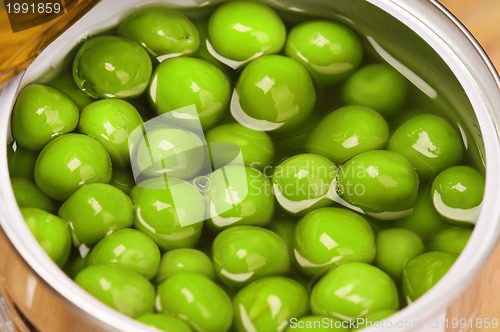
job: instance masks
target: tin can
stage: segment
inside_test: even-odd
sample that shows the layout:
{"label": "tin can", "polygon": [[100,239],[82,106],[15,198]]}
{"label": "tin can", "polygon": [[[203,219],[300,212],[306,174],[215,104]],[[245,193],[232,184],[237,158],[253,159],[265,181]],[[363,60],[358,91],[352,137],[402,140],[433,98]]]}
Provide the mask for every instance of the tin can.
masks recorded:
{"label": "tin can", "polygon": [[[496,243],[500,232],[500,194],[498,190],[500,161],[500,80],[493,66],[479,45],[463,26],[435,0],[400,1],[396,0],[281,0],[267,0],[270,5],[293,15],[300,13],[339,20],[349,25],[366,39],[376,53],[399,71],[425,94],[450,110],[449,118],[455,118],[468,142],[467,147],[480,167],[485,167],[486,186],[482,208],[473,233],[465,249],[451,269],[436,286],[418,300],[388,319],[384,327],[373,327],[368,331],[445,331],[446,308],[465,291],[487,259]],[[17,94],[27,83],[39,80],[61,63],[68,52],[80,41],[92,34],[101,32],[116,25],[123,15],[147,3],[165,3],[181,9],[206,8],[222,1],[182,0],[158,1],[103,0],[47,47],[24,72],[11,81],[3,90],[0,96],[0,194],[0,283],[1,301],[7,309],[3,314],[11,317],[11,325],[5,325],[6,331],[29,331],[31,326],[40,331],[154,331],[149,328],[111,309],[94,298],[79,287],[45,255],[25,224],[15,201],[8,173],[6,148],[10,139],[10,114]]]}

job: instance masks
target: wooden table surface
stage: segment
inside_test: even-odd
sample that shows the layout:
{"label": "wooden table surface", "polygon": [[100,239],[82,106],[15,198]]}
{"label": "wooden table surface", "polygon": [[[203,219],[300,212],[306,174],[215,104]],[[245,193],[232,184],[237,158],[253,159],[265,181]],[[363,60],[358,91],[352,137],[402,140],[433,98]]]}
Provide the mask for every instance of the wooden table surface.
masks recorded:
{"label": "wooden table surface", "polygon": [[[440,2],[447,8],[464,24],[480,43],[485,50],[496,67],[498,72],[500,69],[500,0],[441,0]],[[488,262],[467,292],[450,307],[448,311],[449,316],[460,318],[500,318],[500,243],[490,258]],[[500,331],[500,327],[496,329],[476,328],[462,331],[480,332],[493,331]],[[461,331],[451,329],[448,331]]]}

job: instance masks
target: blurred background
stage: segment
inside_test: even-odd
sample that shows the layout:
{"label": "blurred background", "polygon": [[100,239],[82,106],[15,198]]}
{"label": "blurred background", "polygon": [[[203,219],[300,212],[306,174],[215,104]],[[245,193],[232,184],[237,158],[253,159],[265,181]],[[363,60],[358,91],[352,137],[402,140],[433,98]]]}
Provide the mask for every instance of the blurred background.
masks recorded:
{"label": "blurred background", "polygon": [[469,30],[475,37],[486,51],[498,70],[500,69],[500,0],[440,0],[439,2],[455,15]]}
{"label": "blurred background", "polygon": [[[440,0],[441,4],[457,17],[480,43],[499,72],[500,69],[500,0]],[[496,318],[500,318],[500,299],[496,290],[500,289],[500,245],[498,245],[493,254],[472,285],[462,297],[458,299],[448,311],[448,317],[464,318],[469,319]],[[468,331],[473,332],[500,331],[500,328],[494,329],[479,328],[467,330],[453,329],[451,328],[447,331]],[[491,222],[500,222],[496,219]]]}

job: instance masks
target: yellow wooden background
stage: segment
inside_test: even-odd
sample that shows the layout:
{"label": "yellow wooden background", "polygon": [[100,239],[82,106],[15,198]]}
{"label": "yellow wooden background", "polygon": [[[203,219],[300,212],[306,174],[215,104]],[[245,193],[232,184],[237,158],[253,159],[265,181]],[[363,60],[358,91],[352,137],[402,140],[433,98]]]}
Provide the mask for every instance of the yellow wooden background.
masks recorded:
{"label": "yellow wooden background", "polygon": [[449,10],[469,29],[486,51],[496,66],[498,71],[500,68],[500,0],[440,0],[441,3]]}
{"label": "yellow wooden background", "polygon": [[[441,0],[440,2],[452,12],[469,30],[481,44],[498,70],[500,70],[500,0]],[[482,270],[473,284],[461,298],[455,302],[448,312],[449,316],[460,318],[500,318],[500,244],[497,247],[486,265]],[[500,331],[500,327],[496,329],[475,328],[463,331],[480,332],[487,332]],[[457,329],[449,329],[449,331],[461,331]],[[499,220],[491,222],[500,222]]]}

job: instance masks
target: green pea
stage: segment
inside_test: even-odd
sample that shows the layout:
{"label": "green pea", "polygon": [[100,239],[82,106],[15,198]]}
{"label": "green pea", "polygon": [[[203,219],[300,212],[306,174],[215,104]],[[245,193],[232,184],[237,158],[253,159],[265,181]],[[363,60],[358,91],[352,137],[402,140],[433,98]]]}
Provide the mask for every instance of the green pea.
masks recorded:
{"label": "green pea", "polygon": [[222,116],[228,108],[231,90],[230,89],[230,84],[225,74],[216,66],[208,62],[199,59],[186,57],[178,57],[163,61],[154,71],[149,89],[149,98],[152,105],[158,114],[176,111],[176,113],[183,112],[175,110],[191,105],[195,105],[201,124],[205,130],[215,124]]}
{"label": "green pea", "polygon": [[408,230],[395,228],[393,229],[386,229],[377,234],[376,243],[376,254],[374,264],[382,270],[384,271],[396,281],[400,281],[403,269],[409,260],[423,253],[424,247],[422,241],[418,235]]}
{"label": "green pea", "polygon": [[56,200],[61,201],[67,198],[79,188],[85,184],[96,183],[109,183],[112,171],[110,158],[104,147],[96,140],[86,135],[80,134],[66,134],[52,141],[42,150],[37,159],[35,166],[34,175],[35,181],[40,190],[48,196]]}
{"label": "green pea", "polygon": [[181,273],[173,276],[162,282],[158,287],[159,302],[161,305],[161,312],[169,313],[181,318],[190,323],[194,330],[198,331],[215,332],[221,332],[228,331],[232,323],[233,315],[233,311],[230,299],[223,289],[204,275],[192,273]]}
{"label": "green pea", "polygon": [[75,282],[81,287],[102,302],[116,310],[130,317],[138,317],[148,313],[152,313],[155,307],[155,291],[153,285],[143,276],[133,271],[116,266],[102,265],[90,266],[81,271],[75,278]]}
{"label": "green pea", "polygon": [[117,99],[106,99],[94,102],[88,105],[82,110],[78,127],[79,131],[92,137],[101,143],[106,149],[114,165],[122,167],[126,166],[130,164],[130,160],[128,144],[129,135],[134,129],[140,127],[142,123],[141,117],[137,111],[132,105],[125,101]]}
{"label": "green pea", "polygon": [[360,154],[346,162],[339,170],[339,189],[341,197],[349,203],[362,209],[376,219],[396,219],[409,214],[417,197],[419,182],[417,174],[412,164],[402,155],[391,151],[379,150],[374,150]]}
{"label": "green pea", "polygon": [[134,221],[134,227],[149,236],[159,246],[161,250],[168,250],[186,247],[193,247],[199,240],[205,216],[204,202],[201,194],[194,186],[187,182],[173,178],[168,179],[168,181],[161,178],[155,178],[140,183],[132,189],[131,196],[135,208]]}
{"label": "green pea", "polygon": [[146,235],[139,231],[132,229],[121,229],[105,237],[97,243],[95,247],[91,250],[88,260],[87,266],[98,265],[113,265],[133,270],[142,275],[148,279],[152,279],[156,274],[159,268],[161,255],[157,245]]}
{"label": "green pea", "polygon": [[200,44],[198,50],[194,56],[208,62],[212,63],[220,69],[225,72],[228,70],[228,66],[227,66],[216,58],[215,54],[211,54],[208,48],[207,43],[209,39],[208,34],[208,19],[200,19],[195,21],[193,21],[198,31],[200,39]]}
{"label": "green pea", "polygon": [[117,36],[99,36],[88,39],[84,42],[78,50],[73,61],[73,76],[76,83],[81,90],[86,93],[95,98],[126,98],[135,97],[141,95],[146,89],[150,79],[152,71],[152,64],[148,54],[140,45],[129,39]]}
{"label": "green pea", "polygon": [[57,137],[72,131],[76,126],[78,122],[78,108],[65,94],[49,86],[38,84],[30,84],[23,89],[17,98],[12,114],[11,127],[13,137],[19,144],[28,149],[33,150],[40,150],[48,143]]}
{"label": "green pea", "polygon": [[36,152],[29,150],[23,147],[15,142],[8,144],[7,149],[7,158],[9,174],[11,178],[25,178],[33,180],[34,178],[34,171],[36,160],[38,156]]}
{"label": "green pea", "polygon": [[428,251],[445,251],[453,253],[458,255],[462,252],[466,245],[469,239],[472,234],[472,229],[459,227],[446,227],[446,228],[437,233],[430,241],[426,247]]}
{"label": "green pea", "polygon": [[85,245],[86,247],[94,245],[108,234],[114,231],[131,226],[133,222],[133,208],[130,198],[120,190],[108,184],[96,183],[83,186],[72,194],[63,204],[59,210],[59,215],[69,223],[75,246]]}
{"label": "green pea", "polygon": [[207,182],[207,195],[210,218],[207,220],[212,228],[216,230],[227,228],[228,226],[243,225],[266,226],[271,221],[274,209],[274,200],[271,183],[264,174],[257,170],[246,166],[236,165],[230,165],[223,168],[218,169],[209,175]]}
{"label": "green pea", "polygon": [[329,272],[314,286],[311,296],[311,307],[313,314],[331,316],[343,320],[355,319],[366,316],[369,313],[381,310],[393,310],[395,311],[399,309],[399,302],[397,290],[395,285],[391,278],[383,271],[366,263],[354,262],[344,264]]}
{"label": "green pea", "polygon": [[361,63],[363,56],[363,51],[361,43],[356,34],[344,25],[334,22],[323,20],[310,20],[295,26],[290,32],[286,44],[285,51],[288,56],[300,62],[304,66],[320,85],[331,85],[340,82],[350,75]]}
{"label": "green pea", "polygon": [[71,236],[67,225],[65,221],[57,216],[37,208],[28,207],[20,209],[25,220],[28,227],[35,238],[40,245],[47,254],[59,267],[63,267],[66,263],[69,257],[71,250]]}
{"label": "green pea", "polygon": [[318,111],[314,111],[300,126],[289,132],[283,133],[277,133],[271,132],[272,138],[275,145],[276,156],[275,161],[280,161],[293,155],[307,152],[307,144],[310,136],[314,129],[321,120],[325,116],[323,112]]}
{"label": "green pea", "polygon": [[280,277],[268,277],[259,279],[240,290],[236,295],[233,302],[235,317],[235,326],[237,331],[280,331],[285,329],[292,318],[304,316],[309,311],[308,298],[308,294],[306,288],[296,281],[288,278]]}
{"label": "green pea", "polygon": [[80,89],[76,84],[73,78],[73,74],[71,69],[65,69],[57,76],[48,83],[51,86],[66,94],[69,98],[73,101],[80,111],[89,104],[96,100],[90,96],[82,91]]}
{"label": "green pea", "polygon": [[269,230],[253,226],[234,226],[223,231],[216,237],[212,245],[212,254],[215,271],[219,279],[225,284],[232,287],[240,287],[249,283],[261,277],[273,275],[283,275],[287,273],[289,269],[290,263],[287,246],[282,238]]}
{"label": "green pea", "polygon": [[210,41],[215,51],[224,57],[233,60],[240,61],[244,61],[263,54],[272,54],[280,52],[284,45],[286,37],[286,32],[285,27],[279,16],[269,7],[261,3],[249,1],[239,1],[237,2],[228,2],[223,4],[216,9],[210,17],[208,29]]}
{"label": "green pea", "polygon": [[56,212],[57,209],[55,203],[48,197],[38,189],[38,188],[31,180],[23,178],[12,178],[11,181],[12,188],[18,205],[21,207],[29,207],[38,208],[46,211],[52,213]]}
{"label": "green pea", "polygon": [[192,332],[193,330],[189,324],[181,319],[176,317],[164,314],[158,313],[148,313],[150,314],[145,314],[137,318],[137,320],[147,325],[152,326],[162,331],[169,332]]}
{"label": "green pea", "polygon": [[317,154],[306,153],[308,154],[298,154],[287,159],[278,165],[274,171],[272,179],[274,192],[278,202],[286,211],[293,213],[305,212],[315,208],[332,204],[332,202],[328,197],[330,190],[335,179],[337,170],[335,164],[327,158]]}
{"label": "green pea", "polygon": [[342,263],[355,261],[369,263],[375,258],[375,236],[373,231],[366,219],[354,212],[338,208],[320,208],[306,214],[299,222],[295,230],[295,240],[294,251],[295,257],[302,271],[309,275],[316,275],[330,268]]}
{"label": "green pea", "polygon": [[282,132],[289,131],[298,127],[309,117],[313,110],[316,97],[314,87],[309,74],[299,62],[281,55],[268,55],[253,61],[245,67],[236,85],[236,90],[240,106],[232,105],[232,115],[240,122],[250,128],[265,130],[274,130]]}
{"label": "green pea", "polygon": [[385,117],[392,115],[402,108],[408,96],[409,85],[407,80],[398,72],[393,68],[386,64],[379,63],[377,64],[371,64],[364,66],[347,79],[342,90],[344,103],[352,105],[363,105],[371,108],[375,110]]}
{"label": "green pea", "polygon": [[408,108],[405,108],[403,112],[399,112],[388,118],[388,122],[391,129],[395,129],[397,128],[407,121],[417,116],[428,114],[432,114],[432,105],[427,106],[421,105],[407,105]]}
{"label": "green pea", "polygon": [[458,255],[448,252],[434,251],[422,254],[410,260],[403,270],[402,278],[403,282],[403,290],[407,298],[412,301],[415,301],[433,287],[446,273],[454,263]]}
{"label": "green pea", "polygon": [[179,178],[187,180],[195,177],[203,168],[206,156],[206,152],[203,141],[198,135],[191,131],[175,128],[160,128],[158,129],[146,130],[146,133],[141,137],[132,151],[132,159],[133,165],[141,175],[143,177],[160,177],[165,174],[169,177]]}
{"label": "green pea", "polygon": [[218,126],[208,131],[206,135],[206,139],[211,145],[212,155],[214,149],[221,150],[216,153],[222,157],[218,162],[224,165],[228,164],[234,159],[234,155],[229,151],[225,151],[224,146],[219,147],[215,142],[231,143],[237,145],[240,149],[244,164],[254,168],[261,169],[268,165],[272,162],[274,155],[274,146],[268,134],[264,132],[250,129],[238,123],[231,123]]}
{"label": "green pea", "polygon": [[326,332],[349,332],[349,322],[345,322],[331,317],[323,316],[306,316],[299,319],[295,318],[291,318],[289,327],[286,330],[286,332]]}
{"label": "green pea", "polygon": [[372,109],[362,106],[346,106],[337,109],[322,119],[312,133],[308,141],[307,147],[308,151],[320,154],[339,164],[343,163],[355,156],[361,153],[384,148],[389,138],[389,129],[388,125],[382,116]]}
{"label": "green pea", "polygon": [[409,119],[396,129],[390,138],[387,147],[389,150],[397,152],[403,155],[413,164],[422,180],[426,180],[431,178],[444,169],[456,165],[461,161],[463,154],[463,144],[459,135],[453,126],[445,119],[436,115],[428,114],[424,114]]}
{"label": "green pea", "polygon": [[361,322],[357,324],[356,328],[351,331],[357,331],[366,328],[370,327],[383,320],[391,316],[397,312],[394,310],[379,310],[381,311],[376,311],[368,314],[364,317],[362,318]]}
{"label": "green pea", "polygon": [[155,281],[159,283],[168,278],[174,275],[182,273],[199,273],[211,279],[215,279],[215,272],[210,258],[203,252],[195,249],[187,248],[181,248],[168,251],[161,258],[158,272],[156,276]]}
{"label": "green pea", "polygon": [[78,273],[87,267],[87,263],[89,255],[88,254],[88,248],[83,250],[82,251],[82,252],[77,251],[73,251],[73,252],[70,256],[67,262],[64,266],[63,270],[70,278],[74,279]]}
{"label": "green pea", "polygon": [[396,228],[402,228],[407,229],[417,234],[423,239],[427,239],[443,229],[446,225],[445,221],[435,209],[432,200],[429,188],[420,188],[417,198],[413,207],[413,212],[407,216],[395,221],[392,226]]}
{"label": "green pea", "polygon": [[466,166],[455,166],[444,170],[438,174],[432,183],[431,193],[434,205],[439,214],[448,220],[458,222],[473,223],[477,220],[484,193],[485,181],[484,175],[472,167]]}
{"label": "green pea", "polygon": [[112,177],[110,181],[110,184],[119,189],[128,195],[130,195],[131,191],[136,184],[132,173],[130,169],[113,168],[112,173]]}
{"label": "green pea", "polygon": [[196,52],[199,46],[200,42],[198,31],[192,22],[182,13],[176,10],[165,7],[156,6],[138,10],[124,19],[119,25],[116,32],[120,35],[136,41],[148,50],[155,57],[167,55],[190,55]]}
{"label": "green pea", "polygon": [[[269,226],[269,229],[281,237],[284,241],[288,249],[289,255],[291,257],[295,256],[294,255],[295,229],[297,224],[297,221],[289,218],[288,216],[284,217],[274,217],[272,222]],[[291,264],[295,264],[295,260],[291,260]]]}

